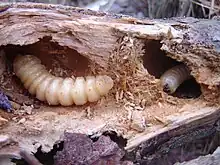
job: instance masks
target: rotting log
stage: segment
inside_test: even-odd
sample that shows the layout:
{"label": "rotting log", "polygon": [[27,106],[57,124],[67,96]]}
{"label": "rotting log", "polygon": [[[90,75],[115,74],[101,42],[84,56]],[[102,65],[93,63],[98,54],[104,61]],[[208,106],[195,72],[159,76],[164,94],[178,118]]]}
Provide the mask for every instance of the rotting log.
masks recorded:
{"label": "rotting log", "polygon": [[[104,13],[72,7],[56,5],[27,3],[1,3],[0,8],[0,48],[6,52],[7,69],[2,76],[1,88],[10,94],[13,102],[12,93],[27,95],[31,100],[35,97],[27,94],[22,85],[12,72],[12,65],[14,57],[18,54],[32,54],[38,56],[46,66],[59,76],[84,76],[90,74],[106,74],[112,77],[114,81],[114,88],[108,96],[96,104],[88,104],[84,106],[56,107],[41,103],[33,103],[35,108],[38,104],[38,109],[34,109],[32,114],[25,114],[19,115],[20,109],[15,110],[15,117],[9,114],[0,113],[4,118],[11,119],[6,126],[1,129],[1,133],[8,134],[24,147],[35,152],[40,143],[45,151],[50,150],[55,142],[65,130],[76,132],[82,132],[90,135],[99,132],[104,132],[108,130],[113,130],[129,140],[125,148],[129,151],[140,147],[144,148],[149,141],[155,138],[157,142],[153,142],[151,147],[173,137],[187,132],[207,123],[213,125],[219,117],[219,105],[220,97],[219,93],[220,73],[220,20],[204,20],[189,18],[175,18],[164,20],[151,20],[145,19],[141,20],[127,16]],[[175,96],[170,96],[163,92],[158,84],[160,76],[168,69],[182,62],[189,67],[191,75],[195,78],[191,81]],[[185,90],[190,98],[175,97],[184,95]],[[201,95],[199,92],[201,87]]]}

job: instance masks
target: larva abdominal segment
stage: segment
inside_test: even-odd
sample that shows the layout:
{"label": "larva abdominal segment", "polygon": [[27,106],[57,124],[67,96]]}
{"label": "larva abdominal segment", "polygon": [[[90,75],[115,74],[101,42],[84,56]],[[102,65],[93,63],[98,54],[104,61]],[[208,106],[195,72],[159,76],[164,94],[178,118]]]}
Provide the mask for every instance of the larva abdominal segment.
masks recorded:
{"label": "larva abdominal segment", "polygon": [[110,77],[105,75],[101,76],[96,76],[76,77],[75,79],[71,78],[63,78],[54,76],[48,72],[45,66],[41,64],[41,61],[36,56],[30,55],[23,55],[25,56],[18,55],[14,60],[13,66],[16,76],[20,79],[24,86],[29,92],[31,94],[36,96],[36,98],[42,101],[46,101],[50,105],[58,105],[69,106],[74,104],[78,105],[82,105],[88,102],[93,102],[98,101],[101,97],[105,95],[112,89],[113,85],[113,81]]}

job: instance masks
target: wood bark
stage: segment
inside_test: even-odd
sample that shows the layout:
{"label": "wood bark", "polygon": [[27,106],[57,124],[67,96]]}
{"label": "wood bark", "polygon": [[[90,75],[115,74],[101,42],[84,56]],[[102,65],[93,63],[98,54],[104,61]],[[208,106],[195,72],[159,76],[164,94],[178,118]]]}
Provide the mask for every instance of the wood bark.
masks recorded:
{"label": "wood bark", "polygon": [[[212,86],[219,85],[219,77],[217,77],[219,69],[219,54],[220,50],[219,31],[219,19],[207,20],[202,20],[191,18],[173,18],[166,20],[150,20],[146,19],[140,20],[126,16],[103,13],[87,10],[71,7],[67,7],[56,5],[35,4],[27,3],[14,3],[16,4],[1,3],[1,40],[0,45],[6,45],[10,44],[19,45],[25,45],[32,44],[47,36],[52,37],[51,41],[58,42],[59,45],[63,46],[67,46],[77,51],[81,54],[98,63],[102,66],[107,66],[107,60],[114,48],[117,40],[121,35],[129,34],[134,37],[147,40],[151,39],[155,40],[159,40],[163,42],[162,50],[167,51],[169,56],[177,60],[186,62],[192,68],[192,73],[196,78],[199,83]],[[203,73],[204,70],[210,72],[210,76],[204,78]]]}
{"label": "wood bark", "polygon": [[[153,126],[147,131],[129,139],[126,148],[128,150],[138,149],[142,148],[141,154],[147,153],[149,148],[162,143],[172,137],[177,136],[205,125],[213,125],[220,116],[218,103],[220,99],[219,95],[220,73],[220,22],[218,19],[206,20],[191,18],[177,18],[152,20],[146,19],[141,20],[127,16],[104,13],[66,6],[44,4],[24,3],[2,3],[0,6],[0,47],[4,48],[10,45],[16,45],[22,47],[34,44],[46,37],[49,37],[50,42],[54,42],[63,47],[67,47],[77,52],[88,59],[91,63],[95,63],[101,67],[108,68],[111,55],[118,46],[118,41],[121,37],[128,36],[144,43],[148,41],[157,41],[161,43],[161,50],[165,52],[167,56],[179,62],[185,63],[191,69],[191,74],[201,86],[202,90],[202,99],[212,104],[201,107],[187,114],[181,113],[171,119],[167,126]],[[144,53],[151,52],[151,48]],[[77,55],[73,53],[73,58]]]}

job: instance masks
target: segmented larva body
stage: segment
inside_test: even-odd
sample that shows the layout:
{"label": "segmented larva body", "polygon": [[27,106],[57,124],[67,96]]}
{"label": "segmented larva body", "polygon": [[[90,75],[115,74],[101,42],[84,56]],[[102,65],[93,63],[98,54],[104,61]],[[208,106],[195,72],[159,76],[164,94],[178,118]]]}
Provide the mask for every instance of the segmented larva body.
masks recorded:
{"label": "segmented larva body", "polygon": [[88,102],[94,102],[99,100],[101,96],[103,96],[107,94],[113,86],[113,81],[110,77],[105,75],[101,76],[98,76],[76,77],[76,79],[70,78],[65,78],[57,77],[53,75],[47,70],[45,66],[41,64],[41,60],[35,56],[31,55],[23,55],[25,56],[18,55],[15,59],[13,65],[14,71],[16,75],[21,81],[26,89],[28,89],[29,93],[36,96],[36,98],[42,101],[46,101],[50,105],[58,105],[60,104],[64,106],[69,106],[73,104],[82,105]]}
{"label": "segmented larva body", "polygon": [[182,64],[175,66],[168,70],[161,76],[160,81],[161,79],[161,84],[163,88],[164,92],[166,92],[170,94],[174,93],[179,86],[185,81],[191,78],[190,72],[187,66],[183,64]]}

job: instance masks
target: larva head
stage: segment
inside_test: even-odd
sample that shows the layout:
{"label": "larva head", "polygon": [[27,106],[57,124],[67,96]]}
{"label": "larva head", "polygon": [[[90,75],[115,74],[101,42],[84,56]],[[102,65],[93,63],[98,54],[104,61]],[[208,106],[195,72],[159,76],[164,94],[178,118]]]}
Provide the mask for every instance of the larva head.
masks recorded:
{"label": "larva head", "polygon": [[162,79],[161,80],[161,84],[163,88],[163,91],[169,94],[173,94],[176,90],[178,86],[175,79],[173,79],[170,77]]}
{"label": "larva head", "polygon": [[105,95],[109,92],[110,88],[111,90],[114,84],[112,78],[108,76],[104,75],[105,76],[97,76],[96,79],[96,86],[101,96],[102,95]]}
{"label": "larva head", "polygon": [[39,60],[36,56],[30,55],[22,55],[18,54],[15,58],[13,63],[13,67],[15,72],[20,68],[22,67],[30,61],[34,61],[36,63],[41,63],[40,58]]}
{"label": "larva head", "polygon": [[163,91],[167,93],[173,93],[172,88],[171,90],[169,84],[165,84],[163,87]]}

